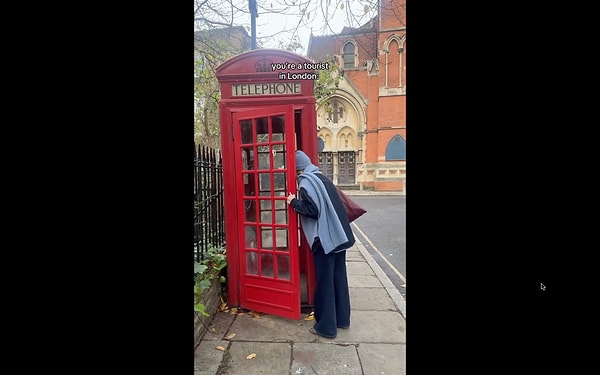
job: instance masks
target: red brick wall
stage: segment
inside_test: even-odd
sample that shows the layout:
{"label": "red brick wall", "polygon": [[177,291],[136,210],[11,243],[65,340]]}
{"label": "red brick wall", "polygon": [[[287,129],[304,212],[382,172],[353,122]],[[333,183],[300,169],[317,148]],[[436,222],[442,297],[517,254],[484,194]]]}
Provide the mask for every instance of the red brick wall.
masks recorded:
{"label": "red brick wall", "polygon": [[401,182],[378,182],[377,185],[377,189],[375,190],[382,191],[400,191],[404,190],[403,187],[403,183]]}
{"label": "red brick wall", "polygon": [[366,190],[389,191],[403,191],[404,187],[402,182],[377,182],[376,184],[373,182],[364,182],[362,187]]}
{"label": "red brick wall", "polygon": [[380,97],[378,105],[381,109],[378,113],[378,123],[379,127],[398,126],[406,127],[406,95],[396,96]]}
{"label": "red brick wall", "polygon": [[398,27],[398,25],[402,26],[406,26],[406,0],[381,0],[382,7],[381,16],[381,29],[385,30],[385,29]]}

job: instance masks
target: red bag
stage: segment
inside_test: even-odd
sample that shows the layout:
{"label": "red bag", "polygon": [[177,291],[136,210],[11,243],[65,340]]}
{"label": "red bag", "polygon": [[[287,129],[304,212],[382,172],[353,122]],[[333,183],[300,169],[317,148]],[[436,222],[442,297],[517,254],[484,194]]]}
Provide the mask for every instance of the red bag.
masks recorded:
{"label": "red bag", "polygon": [[367,212],[367,211],[352,200],[340,188],[336,186],[336,189],[341,200],[343,204],[348,217],[350,222],[352,222]]}

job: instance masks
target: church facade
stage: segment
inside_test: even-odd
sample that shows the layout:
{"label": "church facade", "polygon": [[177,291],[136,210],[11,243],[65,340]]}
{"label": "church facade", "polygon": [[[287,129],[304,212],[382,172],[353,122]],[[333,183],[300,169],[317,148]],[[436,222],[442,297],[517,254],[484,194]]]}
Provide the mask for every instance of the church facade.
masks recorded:
{"label": "church facade", "polygon": [[345,28],[338,34],[326,36],[311,36],[306,57],[314,61],[334,61],[340,70],[339,86],[326,105],[317,108],[319,163],[320,169],[338,185],[358,189],[382,191],[399,191],[406,194],[406,0],[381,0],[379,14],[360,28]]}

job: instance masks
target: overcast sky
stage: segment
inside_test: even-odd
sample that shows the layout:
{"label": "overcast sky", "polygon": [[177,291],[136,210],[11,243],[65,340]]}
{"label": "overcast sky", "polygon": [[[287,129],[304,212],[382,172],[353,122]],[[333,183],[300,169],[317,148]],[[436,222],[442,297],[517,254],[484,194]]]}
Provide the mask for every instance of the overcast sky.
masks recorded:
{"label": "overcast sky", "polygon": [[[258,44],[264,48],[278,48],[280,41],[287,43],[295,31],[303,48],[299,53],[306,54],[312,27],[313,36],[328,35],[339,33],[344,26],[353,27],[358,27],[366,23],[373,15],[373,7],[367,3],[378,3],[374,0],[258,0],[258,17],[256,21],[256,32]],[[227,23],[231,22],[231,3],[240,10],[233,15],[233,26],[244,26],[251,36],[251,20],[248,11],[248,0],[234,0],[230,2],[222,1],[220,4],[209,0],[216,7],[222,7],[224,18],[219,21]],[[329,20],[328,25],[324,20],[324,13]],[[299,16],[304,12],[304,17]]]}
{"label": "overcast sky", "polygon": [[[302,24],[298,27],[299,17],[297,16],[266,14],[260,15],[256,20],[256,33],[262,47],[273,48],[277,48],[280,40],[288,41],[291,37],[292,31],[284,33],[278,34],[272,37],[274,30],[292,30],[298,26],[297,30],[298,38],[303,47],[302,54],[306,54],[312,27],[312,31],[313,35],[330,35],[334,33],[339,33],[345,25],[344,15],[339,13],[329,21],[329,26],[333,31],[325,29],[325,22],[317,20],[309,21],[308,25]],[[266,36],[266,38],[261,39],[262,36]],[[248,22],[248,27],[251,25]]]}

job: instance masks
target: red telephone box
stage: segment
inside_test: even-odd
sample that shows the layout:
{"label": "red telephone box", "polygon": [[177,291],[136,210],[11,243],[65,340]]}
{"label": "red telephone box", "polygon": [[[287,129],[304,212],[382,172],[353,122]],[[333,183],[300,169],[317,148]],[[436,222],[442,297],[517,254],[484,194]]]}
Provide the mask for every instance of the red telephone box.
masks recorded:
{"label": "red telephone box", "polygon": [[236,306],[292,319],[299,319],[301,307],[313,305],[314,275],[311,252],[299,229],[297,214],[287,206],[286,198],[289,193],[296,193],[295,150],[302,149],[317,166],[317,142],[316,113],[313,85],[317,74],[311,61],[297,54],[275,49],[259,49],[237,55],[220,65],[215,72],[220,84],[221,98],[219,102],[224,192],[228,303],[232,308]]}

